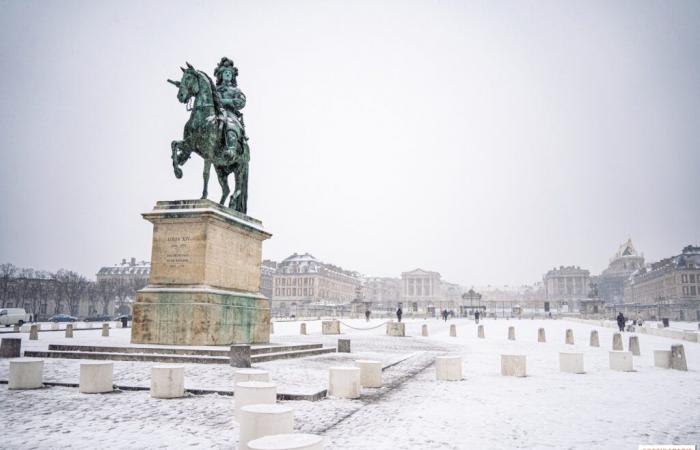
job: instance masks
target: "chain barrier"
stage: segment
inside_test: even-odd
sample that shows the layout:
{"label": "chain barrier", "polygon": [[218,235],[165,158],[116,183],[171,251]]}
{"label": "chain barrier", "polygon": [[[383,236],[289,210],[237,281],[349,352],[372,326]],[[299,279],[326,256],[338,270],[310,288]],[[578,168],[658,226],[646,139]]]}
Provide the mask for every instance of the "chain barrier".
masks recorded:
{"label": "chain barrier", "polygon": [[349,328],[356,330],[370,330],[380,328],[390,322],[388,321],[376,326],[367,328],[360,328],[354,327],[342,321],[339,321],[340,323]]}

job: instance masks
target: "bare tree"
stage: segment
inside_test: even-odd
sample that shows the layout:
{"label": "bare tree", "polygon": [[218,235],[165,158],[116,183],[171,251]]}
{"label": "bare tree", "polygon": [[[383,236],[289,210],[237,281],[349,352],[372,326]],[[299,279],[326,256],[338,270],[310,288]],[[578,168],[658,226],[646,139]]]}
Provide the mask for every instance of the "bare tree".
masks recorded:
{"label": "bare tree", "polygon": [[16,276],[17,268],[13,265],[9,263],[0,264],[0,307],[5,307],[7,300],[11,298],[10,296],[11,292],[11,285]]}
{"label": "bare tree", "polygon": [[57,302],[65,303],[70,314],[75,315],[79,315],[79,309],[80,301],[87,292],[89,286],[89,282],[84,276],[72,271],[61,269],[52,276],[56,280],[58,293]]}
{"label": "bare tree", "polygon": [[98,302],[101,306],[101,314],[108,315],[109,304],[116,298],[118,286],[117,282],[113,279],[102,279],[94,283],[94,294]]}

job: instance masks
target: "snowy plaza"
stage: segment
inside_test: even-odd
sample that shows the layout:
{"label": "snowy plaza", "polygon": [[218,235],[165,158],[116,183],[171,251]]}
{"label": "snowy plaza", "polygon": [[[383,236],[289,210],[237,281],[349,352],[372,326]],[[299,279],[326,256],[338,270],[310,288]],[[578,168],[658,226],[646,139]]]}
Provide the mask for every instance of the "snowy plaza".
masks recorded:
{"label": "snowy plaza", "polygon": [[[611,371],[608,359],[616,329],[565,320],[482,320],[485,336],[480,340],[473,320],[408,319],[405,337],[386,336],[382,320],[341,319],[341,335],[321,335],[321,321],[306,321],[308,335],[299,335],[301,321],[275,322],[271,343],[319,343],[335,348],[339,339],[351,339],[351,353],[331,353],[312,357],[256,363],[253,367],[269,371],[281,394],[307,394],[327,389],[330,366],[353,366],[356,359],[380,360],[384,368],[381,388],[363,388],[358,399],[326,397],[316,401],[278,401],[294,410],[294,431],[324,436],[326,448],[358,449],[579,448],[630,448],[649,443],[692,443],[700,441],[700,413],[698,409],[700,343],[640,333],[622,333],[626,351],[629,336],[638,336],[641,356],[634,356],[634,372]],[[9,448],[150,448],[163,447],[238,448],[239,424],[234,418],[235,395],[189,393],[183,398],[163,400],[149,397],[150,368],[157,363],[114,361],[114,386],[142,387],[147,390],[117,390],[108,394],[81,394],[76,387],[50,386],[34,390],[8,390],[7,384],[0,385],[3,409],[0,424],[6,435],[2,445]],[[6,333],[2,337],[21,337],[23,350],[46,350],[50,344],[117,346],[129,345],[129,329],[110,329],[110,337],[102,337],[99,330],[76,330],[74,339],[66,339],[62,331],[42,331],[37,340],[28,340],[28,333]],[[227,365],[185,364],[185,389],[227,392],[234,389],[234,367]],[[42,378],[48,383],[78,383],[81,360],[45,358]],[[672,344],[684,344],[688,372],[655,367],[653,350],[668,350]],[[435,357],[448,353],[462,357],[462,380],[436,381]],[[501,354],[526,355],[527,377],[501,376]],[[582,352],[585,372],[579,375],[560,371],[559,352]],[[0,380],[8,379],[9,359],[0,360]],[[588,346],[591,330],[599,331],[600,348]],[[573,329],[574,345],[565,344],[566,329]],[[672,328],[691,328],[695,323],[672,323]],[[539,328],[545,329],[546,342],[537,342]],[[514,327],[516,340],[508,340],[508,327]],[[421,336],[422,325],[427,325],[429,336]],[[450,336],[450,326],[456,325],[456,337]]]}

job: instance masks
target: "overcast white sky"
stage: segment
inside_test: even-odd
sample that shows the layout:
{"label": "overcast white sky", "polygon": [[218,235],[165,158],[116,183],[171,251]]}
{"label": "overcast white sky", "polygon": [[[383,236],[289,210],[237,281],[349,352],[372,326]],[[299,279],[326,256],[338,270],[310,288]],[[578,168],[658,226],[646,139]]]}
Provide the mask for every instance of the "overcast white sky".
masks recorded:
{"label": "overcast white sky", "polygon": [[[221,56],[230,56],[240,69],[239,84],[249,100],[244,112],[251,148],[249,215],[260,219],[275,236],[264,244],[264,257],[279,260],[294,252],[309,252],[321,259],[369,275],[394,276],[417,267],[441,272],[444,279],[468,285],[532,283],[553,266],[575,264],[599,273],[622,241],[630,236],[649,261],[678,253],[684,245],[700,242],[700,1],[647,2],[635,1],[398,2],[281,2],[0,1],[0,262],[51,270],[66,267],[92,276],[102,265],[112,265],[125,257],[150,258],[152,226],[139,216],[158,200],[199,198],[202,162],[195,156],[184,168],[184,179],[175,179],[170,162],[170,140],[180,139],[187,113],[165,78],[179,78],[185,60],[211,74]],[[219,198],[219,185],[212,176],[209,198]]]}

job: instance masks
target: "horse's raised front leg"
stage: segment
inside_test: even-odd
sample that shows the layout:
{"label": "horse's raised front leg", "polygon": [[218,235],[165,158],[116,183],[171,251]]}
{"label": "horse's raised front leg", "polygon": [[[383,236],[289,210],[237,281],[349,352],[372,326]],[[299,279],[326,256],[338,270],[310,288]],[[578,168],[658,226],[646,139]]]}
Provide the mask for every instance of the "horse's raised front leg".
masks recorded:
{"label": "horse's raised front leg", "polygon": [[219,203],[223,206],[227,197],[230,192],[228,181],[228,176],[221,167],[216,167],[217,176],[222,190],[222,195]]}
{"label": "horse's raised front leg", "polygon": [[184,141],[171,141],[171,157],[174,171],[176,178],[180,179],[183,175],[182,171],[180,167],[179,154],[178,152],[181,152],[181,147],[184,143]]}

